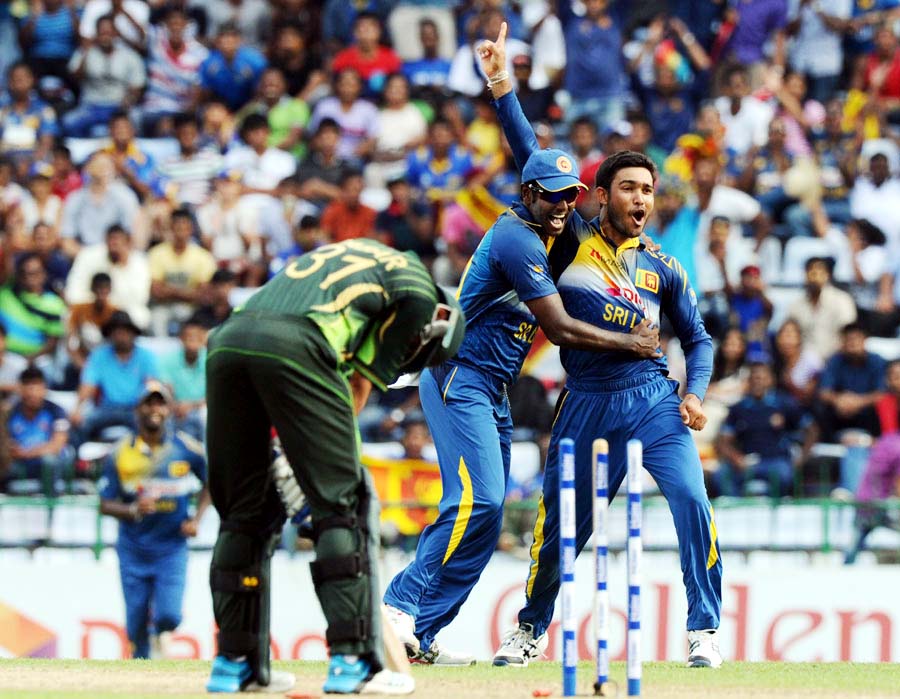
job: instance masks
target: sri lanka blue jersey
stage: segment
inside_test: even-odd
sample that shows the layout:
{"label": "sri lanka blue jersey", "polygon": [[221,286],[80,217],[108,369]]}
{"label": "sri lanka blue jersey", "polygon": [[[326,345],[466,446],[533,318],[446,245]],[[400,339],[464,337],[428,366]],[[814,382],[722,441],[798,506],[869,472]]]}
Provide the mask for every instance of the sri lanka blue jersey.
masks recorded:
{"label": "sri lanka blue jersey", "polygon": [[141,495],[157,498],[156,512],[146,515],[138,522],[120,521],[118,546],[150,553],[162,553],[187,544],[180,530],[181,523],[189,518],[188,509],[190,498],[206,480],[206,466],[203,445],[184,433],[178,432],[153,449],[138,436],[127,437],[118,444],[107,460],[100,486],[100,498],[105,499],[117,499],[127,503],[135,502]]}
{"label": "sri lanka blue jersey", "polygon": [[451,363],[464,364],[497,377],[505,383],[514,383],[537,332],[537,321],[524,302],[558,293],[552,279],[546,248],[537,234],[541,227],[533,221],[525,207],[517,202],[499,218],[487,232],[467,265],[460,286],[458,297],[467,321],[465,337],[458,353]]}
{"label": "sri lanka blue jersey", "polygon": [[[696,296],[681,265],[673,257],[647,251],[637,238],[629,240],[617,248],[601,234],[599,219],[587,222],[575,211],[550,251],[549,260],[552,274],[567,312],[574,318],[608,330],[628,332],[645,317],[658,326],[661,312],[669,319],[682,345],[687,363],[687,390],[703,400],[712,370],[712,342],[704,326],[696,304]],[[561,360],[564,368],[572,379],[599,382],[626,378],[649,372],[667,372],[666,358],[642,359],[625,352],[601,352],[561,349]],[[530,154],[540,147],[515,95],[511,92],[494,102],[500,122],[512,149],[518,169],[522,170]]]}

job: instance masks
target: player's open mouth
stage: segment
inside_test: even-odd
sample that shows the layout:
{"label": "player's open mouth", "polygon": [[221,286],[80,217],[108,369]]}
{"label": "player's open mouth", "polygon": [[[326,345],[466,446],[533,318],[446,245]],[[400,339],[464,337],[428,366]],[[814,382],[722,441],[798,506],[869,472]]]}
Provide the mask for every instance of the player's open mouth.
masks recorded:
{"label": "player's open mouth", "polygon": [[646,211],[638,209],[631,212],[630,215],[636,226],[642,226],[645,219]]}
{"label": "player's open mouth", "polygon": [[567,217],[565,214],[555,214],[547,216],[548,227],[554,231],[561,231],[564,227]]}

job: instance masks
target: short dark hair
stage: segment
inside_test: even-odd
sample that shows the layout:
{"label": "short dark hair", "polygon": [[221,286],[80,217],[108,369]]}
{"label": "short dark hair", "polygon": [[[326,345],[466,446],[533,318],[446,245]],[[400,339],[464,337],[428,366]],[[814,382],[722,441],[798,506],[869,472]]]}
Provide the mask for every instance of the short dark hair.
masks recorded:
{"label": "short dark hair", "polygon": [[745,66],[735,63],[727,68],[724,72],[723,77],[723,83],[727,85],[733,76],[739,74],[749,79],[749,72]]}
{"label": "short dark hair", "polygon": [[219,28],[217,34],[219,36],[227,34],[235,34],[240,36],[241,32],[236,22],[232,21],[225,21]]}
{"label": "short dark hair", "polygon": [[340,177],[339,184],[342,185],[346,184],[350,179],[363,177],[363,171],[357,168],[351,168],[346,169],[342,172]]}
{"label": "short dark hair", "polygon": [[236,274],[227,268],[223,268],[215,271],[210,280],[210,283],[214,284],[233,283],[236,281]]}
{"label": "short dark hair", "polygon": [[327,129],[335,130],[340,133],[342,131],[341,127],[336,120],[330,117],[326,117],[321,120],[316,129],[316,135]]}
{"label": "short dark hair", "polygon": [[170,221],[174,222],[174,220],[179,219],[185,219],[193,223],[194,217],[188,209],[183,207],[180,207],[172,211],[170,215]]}
{"label": "short dark hair", "polygon": [[178,113],[173,118],[173,125],[176,130],[184,126],[189,125],[198,126],[198,122],[196,116],[190,113]]}
{"label": "short dark hair", "polygon": [[318,228],[320,224],[320,218],[314,215],[304,215],[299,222],[298,227],[301,230],[306,230]]}
{"label": "short dark hair", "polygon": [[34,366],[29,366],[19,374],[19,382],[23,384],[37,382],[46,383],[46,378],[41,370]]}
{"label": "short dark hair", "polygon": [[121,234],[130,237],[128,232],[122,225],[118,224],[112,224],[107,228],[106,235],[107,240],[111,235],[117,234]]}
{"label": "short dark hair", "polygon": [[112,13],[108,13],[102,15],[98,17],[95,23],[95,29],[99,29],[100,24],[106,22],[115,23],[115,17]]}
{"label": "short dark hair", "polygon": [[354,19],[354,26],[362,21],[369,20],[373,21],[377,23],[381,26],[382,21],[378,14],[370,11],[364,11],[358,13]]}
{"label": "short dark hair", "polygon": [[650,172],[651,178],[655,181],[657,174],[656,167],[652,160],[645,155],[634,151],[625,150],[616,152],[604,160],[597,171],[595,179],[595,186],[608,191],[617,172],[622,169],[630,167],[638,167],[646,169]]}
{"label": "short dark hair", "polygon": [[869,335],[864,325],[857,320],[842,327],[840,332],[843,337],[850,333],[857,332],[867,335]]}
{"label": "short dark hair", "polygon": [[111,286],[112,282],[111,277],[108,273],[104,272],[98,272],[93,275],[91,279],[90,288],[93,292],[99,285],[107,285]]}
{"label": "short dark hair", "polygon": [[108,124],[112,124],[115,122],[122,120],[128,121],[131,125],[131,119],[129,115],[126,111],[122,110],[117,110],[112,113],[108,119]]}
{"label": "short dark hair", "polygon": [[851,224],[856,226],[861,236],[866,242],[867,245],[875,246],[884,245],[886,242],[886,237],[883,231],[877,226],[867,219],[852,219]]}
{"label": "short dark hair", "polygon": [[246,133],[250,131],[262,128],[268,129],[269,127],[268,119],[261,114],[254,112],[247,115],[242,122],[240,126],[240,135],[243,140]]}
{"label": "short dark hair", "polygon": [[206,325],[201,317],[197,314],[193,314],[182,322],[179,328],[179,335],[183,333],[188,327],[199,327],[205,329]]}
{"label": "short dark hair", "polygon": [[419,27],[420,31],[423,27],[431,25],[436,31],[440,31],[439,30],[438,26],[434,19],[427,17],[423,17],[419,22]]}
{"label": "short dark hair", "polygon": [[834,257],[814,256],[807,259],[804,266],[805,271],[808,272],[815,264],[824,264],[828,270],[830,275],[832,275],[836,264]]}

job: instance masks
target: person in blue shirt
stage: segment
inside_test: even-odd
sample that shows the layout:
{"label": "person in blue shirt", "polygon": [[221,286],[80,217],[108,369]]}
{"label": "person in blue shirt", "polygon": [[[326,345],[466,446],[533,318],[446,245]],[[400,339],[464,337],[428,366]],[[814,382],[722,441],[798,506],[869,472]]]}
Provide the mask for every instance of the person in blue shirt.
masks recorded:
{"label": "person in blue shirt", "polygon": [[[100,513],[118,518],[120,524],[116,547],[126,608],[126,630],[133,658],[149,658],[152,649],[165,656],[167,636],[178,627],[181,621],[188,552],[187,538],[196,536],[199,522],[210,501],[206,485],[206,463],[202,445],[184,433],[167,431],[167,421],[170,415],[171,396],[160,382],[150,382],[135,408],[137,432],[118,443],[107,459],[100,485]],[[191,515],[191,497],[199,491],[196,511]]]}
{"label": "person in blue shirt", "polygon": [[8,476],[10,480],[37,479],[41,481],[43,493],[48,497],[55,496],[60,479],[71,476],[74,454],[68,446],[69,422],[64,409],[47,399],[47,387],[46,380],[41,370],[30,366],[20,373],[19,382],[20,399],[13,405],[7,420],[11,466]]}
{"label": "person in blue shirt", "polygon": [[75,4],[61,0],[43,0],[43,3],[33,3],[28,15],[21,23],[19,32],[20,42],[25,49],[30,63],[39,76],[52,75],[69,82],[68,62],[77,47],[79,20],[79,11]]}
{"label": "person in blue shirt", "polygon": [[717,439],[716,449],[722,460],[715,476],[721,494],[735,496],[743,494],[753,481],[762,481],[765,490],[755,490],[747,494],[764,492],[773,497],[789,495],[794,491],[794,469],[792,445],[800,439],[802,431],[812,423],[792,397],[775,390],[774,374],[770,364],[763,362],[751,363],[747,392],[741,400],[731,407]]}
{"label": "person in blue shirt", "polygon": [[[79,444],[98,435],[105,428],[116,426],[134,428],[134,407],[143,393],[148,381],[161,378],[156,357],[150,350],[136,345],[136,338],[142,332],[125,311],[115,311],[103,327],[102,332],[107,341],[93,350],[89,355],[83,370],[78,391],[78,401],[70,417],[73,425],[79,430],[75,442]],[[87,413],[85,407],[90,402],[94,407]]]}
{"label": "person in blue shirt", "polygon": [[418,190],[429,202],[438,203],[453,201],[464,183],[466,177],[475,167],[472,155],[466,148],[455,143],[455,138],[451,124],[445,118],[438,118],[429,125],[427,144],[408,154],[407,159],[407,180],[413,188]]}
{"label": "person in blue shirt", "polygon": [[886,362],[883,358],[865,349],[866,331],[861,324],[855,322],[845,326],[841,332],[841,347],[828,361],[820,379],[816,415],[820,433],[818,437],[821,442],[838,443],[841,431],[849,429],[863,430],[874,436],[880,435],[880,424],[874,407],[884,391]]}
{"label": "person in blue shirt", "polygon": [[516,380],[539,326],[552,343],[592,355],[604,349],[630,362],[658,356],[658,333],[645,321],[634,322],[629,334],[605,329],[567,315],[551,274],[548,250],[553,250],[573,213],[581,184],[573,157],[557,149],[534,150],[523,165],[519,200],[503,213],[486,233],[464,270],[457,297],[468,321],[466,335],[455,358],[421,374],[419,388],[421,403],[437,450],[443,488],[438,517],[421,535],[414,561],[393,579],[384,596],[389,618],[413,663],[445,665],[473,665],[473,656],[442,649],[434,640],[437,633],[455,618],[496,548],[502,525],[502,513],[510,467],[512,424],[506,388]]}
{"label": "person in blue shirt", "polygon": [[179,335],[181,347],[160,359],[160,367],[162,379],[172,390],[174,399],[173,414],[175,427],[202,442],[205,438],[206,388],[206,351],[207,332],[199,317],[191,316],[181,324]]}
{"label": "person in blue shirt", "polygon": [[440,92],[445,88],[449,74],[451,62],[439,55],[440,36],[436,22],[429,18],[423,18],[419,23],[419,35],[423,53],[422,58],[403,62],[402,71],[408,80],[413,94]]}
{"label": "person in blue shirt", "polygon": [[[685,353],[688,374],[683,399],[678,398],[679,384],[669,379],[666,361],[662,354],[639,359],[615,352],[587,352],[580,348],[561,348],[561,360],[568,377],[557,406],[531,552],[532,560],[526,586],[526,604],[518,614],[519,627],[510,631],[494,657],[494,664],[523,666],[543,652],[559,586],[558,450],[561,438],[574,438],[576,463],[591,464],[592,440],[603,436],[609,443],[609,491],[614,496],[626,472],[625,443],[633,438],[643,442],[643,462],[669,503],[676,529],[688,601],[689,666],[699,667],[721,665],[716,636],[721,610],[721,562],[712,510],[707,496],[701,462],[689,430],[701,430],[707,422],[702,403],[712,370],[712,341],[705,329],[686,273],[675,258],[645,248],[640,237],[654,207],[655,166],[647,156],[629,150],[611,154],[596,171],[596,194],[602,214],[588,223],[577,212],[564,224],[548,258],[565,308],[575,319],[592,320],[605,330],[624,333],[646,321],[657,327],[665,314]],[[485,42],[479,49],[484,74],[488,76],[500,122],[520,167],[524,168],[537,151],[537,142],[503,70],[505,63],[505,25],[496,42]],[[592,534],[592,469],[576,469],[577,526],[576,551],[580,551]]]}
{"label": "person in blue shirt", "polygon": [[200,68],[201,82],[203,88],[223,100],[230,110],[235,111],[244,106],[255,94],[257,83],[268,64],[265,56],[255,48],[242,44],[240,32],[237,26],[231,23],[226,23],[220,29],[215,43],[216,47],[205,60]]}
{"label": "person in blue shirt", "polygon": [[34,94],[35,79],[32,69],[26,62],[16,62],[7,71],[7,91],[0,95],[0,150],[11,155],[29,156],[36,160],[48,159],[56,136],[60,133],[54,110]]}

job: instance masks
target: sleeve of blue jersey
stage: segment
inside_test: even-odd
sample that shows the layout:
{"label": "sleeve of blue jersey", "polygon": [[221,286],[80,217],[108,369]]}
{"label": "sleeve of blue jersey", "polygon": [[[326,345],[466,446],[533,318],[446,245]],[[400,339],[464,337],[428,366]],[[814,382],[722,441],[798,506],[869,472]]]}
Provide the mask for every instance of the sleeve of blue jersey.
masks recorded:
{"label": "sleeve of blue jersey", "polygon": [[101,481],[101,487],[99,493],[100,498],[106,500],[112,500],[119,499],[122,495],[118,473],[115,462],[118,451],[117,447],[113,452],[104,459],[102,476]]}
{"label": "sleeve of blue jersey", "polygon": [[492,236],[490,252],[491,263],[507,278],[521,301],[527,301],[552,295],[558,292],[551,276],[547,253],[541,241],[530,229],[514,220],[506,220],[495,226]]}
{"label": "sleeve of blue jersey", "polygon": [[697,304],[696,294],[691,287],[685,271],[674,258],[668,258],[670,265],[658,257],[662,276],[666,281],[663,298],[663,311],[669,319],[684,351],[687,368],[687,393],[692,393],[702,400],[705,396],[712,372],[713,356],[713,348],[712,341],[704,326]]}
{"label": "sleeve of blue jersey", "polygon": [[502,128],[512,150],[518,171],[521,172],[531,153],[540,149],[534,132],[522,109],[515,92],[511,92],[494,101],[494,105]]}

